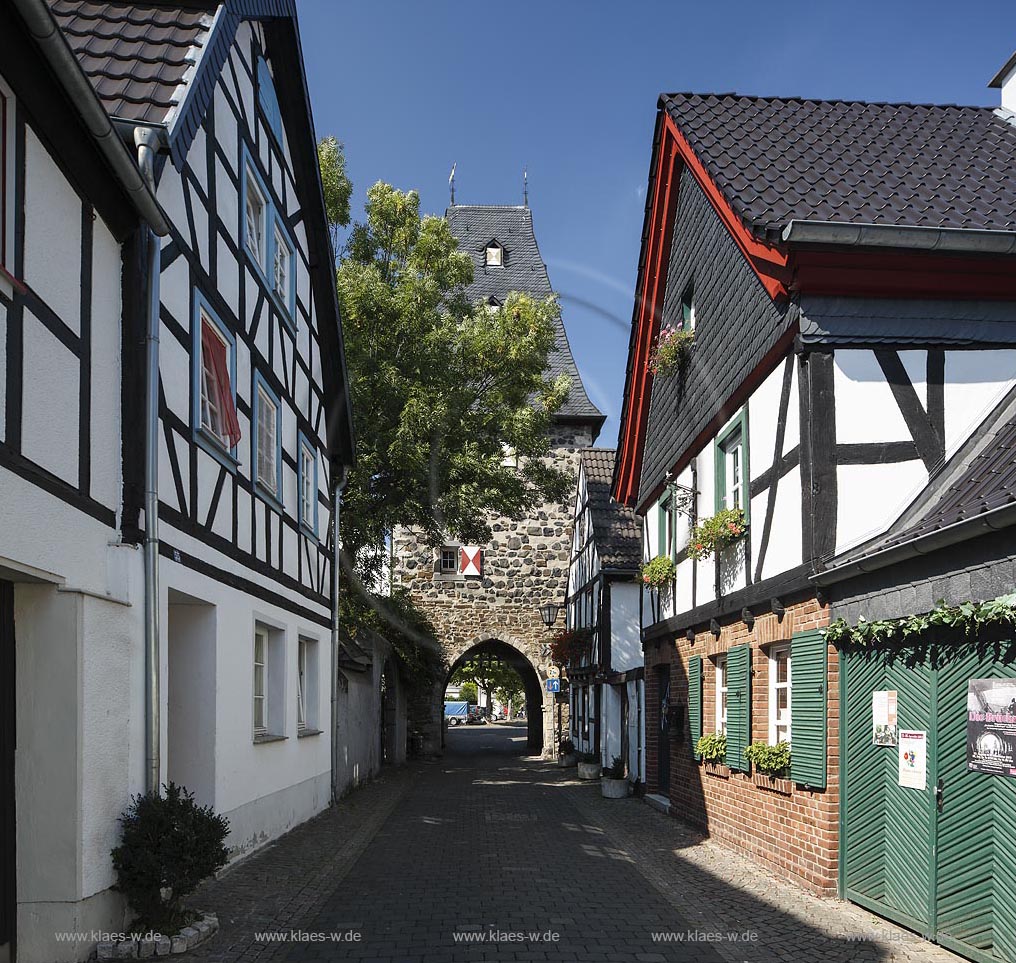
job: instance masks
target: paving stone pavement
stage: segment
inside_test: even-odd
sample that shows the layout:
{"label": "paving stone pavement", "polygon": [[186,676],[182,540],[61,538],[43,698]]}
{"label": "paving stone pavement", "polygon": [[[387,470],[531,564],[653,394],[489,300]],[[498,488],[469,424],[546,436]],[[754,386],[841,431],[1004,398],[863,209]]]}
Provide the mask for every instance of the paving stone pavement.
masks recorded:
{"label": "paving stone pavement", "polygon": [[[450,748],[482,750],[473,755],[452,751],[438,762],[416,763],[388,774],[203,888],[194,904],[219,913],[221,933],[189,957],[210,963],[355,960],[379,963],[457,963],[461,961],[567,961],[601,963],[724,963],[789,960],[855,963],[943,963],[960,959],[848,903],[815,898],[764,873],[758,866],[637,800],[602,800],[597,784],[583,783],[547,762],[511,754],[523,740],[506,725],[449,734]],[[285,941],[267,942],[257,933],[283,933]]]}

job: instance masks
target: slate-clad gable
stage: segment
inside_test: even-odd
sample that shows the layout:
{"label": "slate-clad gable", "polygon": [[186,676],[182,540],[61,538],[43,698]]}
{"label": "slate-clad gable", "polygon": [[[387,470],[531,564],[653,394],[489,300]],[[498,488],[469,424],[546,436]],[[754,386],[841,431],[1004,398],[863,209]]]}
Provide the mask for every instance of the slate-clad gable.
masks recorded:
{"label": "slate-clad gable", "polygon": [[604,568],[637,569],[642,559],[641,525],[633,510],[611,500],[610,494],[615,458],[615,449],[589,448],[580,453],[581,464],[585,474],[587,495],[592,520],[594,540],[601,564]]}
{"label": "slate-clad gable", "polygon": [[695,342],[686,376],[654,378],[639,496],[639,502],[664,481],[667,472],[692,442],[718,414],[726,401],[791,325],[793,309],[787,303],[775,304],[751,269],[687,168],[680,175],[679,193],[663,314],[663,325],[681,323],[681,298],[689,283],[693,281],[696,321]]}
{"label": "slate-clad gable", "polygon": [[[531,211],[528,207],[484,205],[454,205],[445,212],[449,227],[459,242],[459,249],[470,254],[474,261],[474,280],[467,293],[472,300],[488,302],[492,297],[501,304],[512,291],[524,292],[539,300],[553,294],[546,266],[540,253],[534,231]],[[570,348],[563,322],[559,320],[556,333],[556,347],[549,360],[548,375],[555,377],[563,373],[572,380],[568,399],[557,414],[558,418],[573,420],[586,419],[600,427],[605,417],[589,399]],[[488,267],[485,263],[485,250],[493,240],[503,247],[503,267]]]}
{"label": "slate-clad gable", "polygon": [[735,213],[756,236],[777,240],[783,227],[792,219],[967,229],[1016,230],[1016,128],[992,108],[751,97],[728,94],[677,93],[661,96],[661,106],[668,112]]}

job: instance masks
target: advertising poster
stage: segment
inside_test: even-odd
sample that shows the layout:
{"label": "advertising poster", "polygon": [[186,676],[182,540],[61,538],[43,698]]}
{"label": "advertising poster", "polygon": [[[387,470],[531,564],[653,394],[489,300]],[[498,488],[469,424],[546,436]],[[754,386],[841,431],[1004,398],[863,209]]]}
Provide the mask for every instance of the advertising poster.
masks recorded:
{"label": "advertising poster", "polygon": [[897,690],[880,690],[872,692],[872,744],[878,746],[895,746],[897,742]]}
{"label": "advertising poster", "polygon": [[973,679],[968,681],[967,752],[968,770],[983,772],[997,775],[1016,776],[1016,679]]}
{"label": "advertising poster", "polygon": [[921,790],[926,790],[927,752],[927,731],[900,730],[898,734],[898,784],[903,787]]}

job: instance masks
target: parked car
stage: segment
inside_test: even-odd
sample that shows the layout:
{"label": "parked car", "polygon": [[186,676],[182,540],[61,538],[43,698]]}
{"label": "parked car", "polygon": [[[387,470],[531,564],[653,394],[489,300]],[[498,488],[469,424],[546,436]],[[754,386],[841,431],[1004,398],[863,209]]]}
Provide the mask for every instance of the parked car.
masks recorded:
{"label": "parked car", "polygon": [[475,708],[469,712],[466,722],[466,724],[478,725],[479,724],[487,724],[487,719],[483,709]]}

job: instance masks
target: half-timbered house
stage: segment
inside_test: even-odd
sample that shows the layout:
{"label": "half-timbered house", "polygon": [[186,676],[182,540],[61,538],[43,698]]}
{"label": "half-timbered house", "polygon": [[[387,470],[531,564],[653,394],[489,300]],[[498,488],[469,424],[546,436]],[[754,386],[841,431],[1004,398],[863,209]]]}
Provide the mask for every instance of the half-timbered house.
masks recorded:
{"label": "half-timbered house", "polygon": [[0,11],[0,122],[3,186],[0,218],[0,641],[0,955],[23,961],[81,960],[92,947],[89,931],[120,932],[128,922],[110,862],[120,814],[133,794],[172,780],[230,819],[230,852],[242,855],[325,807],[333,794],[333,512],[353,449],[331,249],[293,2],[281,0],[77,4],[60,0],[17,0]]}
{"label": "half-timbered house", "polygon": [[[829,619],[826,593],[813,579],[839,555],[885,531],[947,461],[967,444],[1016,383],[1016,177],[1011,164],[1016,128],[1005,110],[674,93],[660,97],[613,493],[644,518],[644,558],[671,557],[677,576],[659,592],[644,626],[649,790],[657,801],[814,891],[837,889],[840,774],[839,655],[820,631]],[[755,771],[744,751],[754,742],[791,745],[789,766],[773,774]],[[660,367],[661,328],[665,341],[680,336],[679,363]],[[705,747],[712,760],[702,760],[698,739],[717,732],[726,738]]]}
{"label": "half-timbered house", "polygon": [[615,453],[612,449],[588,448],[580,452],[572,534],[572,553],[569,569],[567,599],[567,627],[589,633],[588,652],[568,663],[570,736],[578,751],[596,754],[604,766],[610,766],[615,758],[622,758],[629,781],[639,785],[644,779],[644,688],[641,634],[642,584],[638,577],[642,549],[639,524],[632,510],[611,500],[610,489]]}

